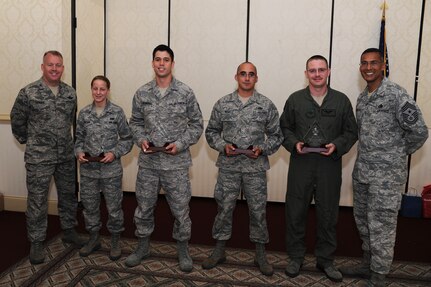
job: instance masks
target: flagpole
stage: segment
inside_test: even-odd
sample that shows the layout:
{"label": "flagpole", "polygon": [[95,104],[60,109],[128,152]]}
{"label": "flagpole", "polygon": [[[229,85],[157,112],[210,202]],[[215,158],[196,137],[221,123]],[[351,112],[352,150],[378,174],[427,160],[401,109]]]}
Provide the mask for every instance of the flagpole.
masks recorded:
{"label": "flagpole", "polygon": [[385,24],[386,20],[385,16],[385,12],[388,7],[385,0],[384,0],[383,4],[380,7],[382,10],[381,24],[380,35],[379,44],[379,48],[383,55],[383,61],[385,64],[385,70],[383,71],[384,77],[388,77],[389,75],[389,65],[387,49],[386,40],[386,33]]}

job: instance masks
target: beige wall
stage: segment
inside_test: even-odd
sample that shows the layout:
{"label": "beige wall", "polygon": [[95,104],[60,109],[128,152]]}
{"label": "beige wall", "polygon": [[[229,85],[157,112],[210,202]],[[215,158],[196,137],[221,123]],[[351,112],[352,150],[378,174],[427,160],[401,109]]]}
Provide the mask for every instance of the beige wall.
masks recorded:
{"label": "beige wall", "polygon": [[92,103],[92,99],[90,87],[90,83],[93,77],[97,75],[103,75],[104,71],[104,0],[87,0],[83,1],[77,1],[76,10],[77,21],[76,38],[76,88],[78,100],[78,110],[91,103]]}
{"label": "beige wall", "polygon": [[[235,89],[234,73],[237,65],[246,59],[246,33],[247,1],[215,0],[172,0],[170,42],[175,54],[175,75],[194,89],[207,124],[214,101]],[[250,8],[249,60],[257,64],[259,75],[258,90],[273,100],[281,113],[285,101],[291,93],[307,85],[303,73],[306,59],[315,53],[330,57],[331,1],[319,0],[296,1],[292,0],[252,0]],[[4,96],[0,97],[0,116],[6,119],[19,88],[40,76],[41,54],[48,49],[60,49],[65,56],[66,71],[64,80],[70,83],[70,1],[46,1],[42,4],[35,0],[23,1],[6,0],[0,9],[0,40],[1,44],[0,63],[9,68],[0,70],[0,88]],[[122,106],[130,117],[132,96],[138,87],[152,79],[151,52],[158,43],[168,43],[168,1],[152,0],[129,0],[125,1],[107,1],[107,42],[106,74],[112,80],[111,99]],[[350,0],[335,2],[334,19],[331,86],[347,94],[355,106],[358,93],[366,86],[358,71],[359,55],[365,48],[378,45],[382,0]],[[422,0],[390,0],[387,12],[387,33],[391,72],[390,79],[402,85],[413,95],[414,90],[421,6]],[[77,1],[77,87],[79,109],[91,102],[89,83],[92,77],[103,72],[103,0]],[[9,123],[5,121],[0,124],[1,146],[8,154],[0,156],[0,191],[8,198],[26,198],[23,149],[11,136]],[[203,136],[197,145],[192,147],[193,165],[191,172],[193,196],[212,196],[217,173],[215,165],[217,153],[210,149]],[[421,58],[421,77],[418,81],[418,101],[431,127],[430,73],[431,43],[431,5],[426,6],[423,44]],[[269,200],[283,201],[286,189],[289,153],[282,148],[270,158],[272,168],[268,173]],[[418,189],[429,182],[431,146],[429,142],[413,156],[409,186]],[[343,179],[341,205],[352,205],[351,174],[356,152],[355,147],[343,158]],[[137,170],[137,147],[123,159],[124,169],[124,190],[134,191]],[[49,198],[56,200],[54,191]]]}
{"label": "beige wall", "polygon": [[[425,13],[423,29],[423,35],[421,51],[421,55],[420,76],[417,80],[418,82],[418,96],[417,101],[420,106],[424,112],[427,124],[430,129],[431,125],[431,43],[431,6],[429,2],[428,2],[425,8]],[[430,171],[428,168],[428,172]]]}
{"label": "beige wall", "polygon": [[[63,80],[69,84],[71,80],[71,0],[58,1],[54,0],[41,1],[31,0],[27,1],[3,0],[0,7],[0,64],[1,68],[0,73],[0,147],[2,151],[0,155],[0,191],[4,196],[4,209],[24,211],[26,202],[25,172],[23,158],[24,147],[15,141],[11,134],[9,119],[9,113],[17,94],[23,86],[40,78],[41,74],[40,66],[42,62],[43,53],[47,50],[60,50],[63,55],[65,68]],[[50,213],[55,213],[55,203],[57,198],[54,185],[50,194]]]}
{"label": "beige wall", "polygon": [[6,0],[2,0],[0,8],[0,65],[2,68],[0,71],[0,115],[2,119],[7,119],[15,98],[20,88],[27,84],[40,78],[41,74],[40,66],[43,54],[47,50],[58,50],[62,52],[65,64],[64,81],[70,82],[71,76],[70,70],[71,66],[71,28],[70,24],[71,14],[71,0],[60,1],[52,0],[42,1],[30,0],[26,1]]}
{"label": "beige wall", "polygon": [[[245,60],[247,1],[186,0],[172,2],[171,21],[171,46],[175,53],[175,75],[194,89],[206,121],[216,100],[234,89],[236,84],[233,78],[237,65]],[[313,54],[321,54],[329,58],[331,18],[331,1],[256,0],[250,2],[250,29],[249,60],[257,65],[259,73],[258,90],[272,99],[280,112],[288,95],[294,91],[305,87],[306,81],[303,72],[306,59]],[[114,99],[130,114],[132,94],[142,84],[152,79],[151,50],[157,43],[167,43],[167,22],[149,26],[153,18],[167,21],[165,2],[146,2],[155,9],[150,9],[139,1],[108,3],[108,53],[107,63],[108,75],[115,83],[114,92],[122,95]],[[358,71],[359,55],[365,48],[378,45],[381,14],[380,1],[370,0],[337,1],[334,12],[334,25],[331,86],[347,94],[355,105],[358,93],[366,86]],[[407,1],[391,1],[387,13],[388,38],[391,68],[391,79],[401,84],[413,95],[418,33],[411,33],[419,30],[421,0]],[[218,153],[210,149],[203,136],[198,144],[192,148],[194,165],[191,170],[193,194],[200,196],[212,196],[217,170],[214,163]],[[283,201],[287,183],[288,153],[282,147],[271,159],[272,169],[268,172],[269,184],[269,200]],[[352,205],[351,177],[356,151],[355,147],[343,159],[343,179],[341,205]],[[134,190],[134,177],[136,173],[136,148],[133,154],[126,157],[126,173],[125,190]],[[135,58],[135,64],[129,67],[136,73],[123,73],[122,62],[128,63]],[[425,163],[419,156],[412,160],[414,171]],[[426,179],[412,177],[412,185],[421,186]],[[110,4],[116,9],[109,9]],[[130,4],[133,9],[126,9]],[[141,20],[150,17],[149,21]],[[118,21],[123,16],[124,21]]]}

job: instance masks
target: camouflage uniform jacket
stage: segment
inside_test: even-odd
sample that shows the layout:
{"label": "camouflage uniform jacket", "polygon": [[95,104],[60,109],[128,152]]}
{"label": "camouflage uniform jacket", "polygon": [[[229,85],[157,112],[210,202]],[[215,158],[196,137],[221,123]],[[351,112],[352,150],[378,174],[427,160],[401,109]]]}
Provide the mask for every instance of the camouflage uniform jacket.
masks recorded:
{"label": "camouflage uniform jacket", "polygon": [[[326,95],[320,107],[312,97],[310,93],[309,86],[290,95],[285,104],[283,113],[281,117],[280,123],[284,138],[283,146],[291,153],[291,156],[297,156],[295,145],[298,141],[306,142],[305,136],[312,126],[317,123],[327,143],[335,143],[336,149],[330,158],[338,160],[346,153],[347,153],[357,140],[357,126],[351,103],[346,95],[329,87]],[[308,154],[300,156],[316,156],[313,154]]]}
{"label": "camouflage uniform jacket", "polygon": [[58,95],[56,97],[41,78],[21,89],[16,99],[10,114],[11,120],[12,133],[19,143],[26,144],[25,157],[24,155],[25,162],[32,164],[37,164],[41,163],[48,164],[59,163],[68,161],[74,159],[72,133],[71,129],[76,110],[76,93],[74,89],[65,83],[60,82]]}
{"label": "camouflage uniform jacket", "polygon": [[81,174],[93,178],[108,178],[122,175],[121,157],[126,154],[131,150],[133,144],[131,130],[128,125],[127,120],[122,108],[108,101],[105,107],[99,117],[96,113],[94,103],[85,107],[80,111],[77,122],[76,131],[75,155],[87,152],[92,156],[96,156],[102,153],[112,152],[116,158],[110,163],[106,164],[104,163],[92,162],[81,164],[80,169]]}
{"label": "camouflage uniform jacket", "polygon": [[[134,141],[141,151],[139,156],[138,165],[141,167],[160,170],[173,170],[187,168],[191,166],[192,162],[189,147],[198,142],[203,130],[203,120],[200,108],[192,89],[180,81],[173,78],[171,83],[163,97],[161,95],[155,80],[153,80],[138,89],[134,95],[132,107],[132,115],[130,121]],[[151,142],[156,146],[162,146],[167,143],[175,142],[178,152],[175,156],[161,152],[149,154],[142,153],[141,145],[144,140]]]}
{"label": "camouflage uniform jacket", "polygon": [[[242,103],[236,91],[218,100],[214,106],[212,112],[205,134],[207,141],[211,148],[220,152],[216,164],[221,169],[231,170],[239,172],[260,172],[270,169],[268,156],[276,152],[280,146],[283,139],[279,124],[279,117],[277,109],[271,100],[255,91],[245,104]],[[245,155],[229,156],[225,156],[225,144],[234,144],[241,149],[246,149],[250,146],[259,146],[262,150],[262,155],[255,159],[250,158]]]}
{"label": "camouflage uniform jacket", "polygon": [[356,108],[356,113],[359,130],[359,135],[358,154],[353,173],[353,178],[362,183],[371,184],[383,184],[387,183],[396,184],[405,184],[407,177],[407,155],[411,154],[421,147],[428,137],[428,129],[423,119],[422,114],[415,102],[407,93],[405,89],[385,78],[379,87],[372,95],[368,96],[368,89],[366,88],[359,96]]}

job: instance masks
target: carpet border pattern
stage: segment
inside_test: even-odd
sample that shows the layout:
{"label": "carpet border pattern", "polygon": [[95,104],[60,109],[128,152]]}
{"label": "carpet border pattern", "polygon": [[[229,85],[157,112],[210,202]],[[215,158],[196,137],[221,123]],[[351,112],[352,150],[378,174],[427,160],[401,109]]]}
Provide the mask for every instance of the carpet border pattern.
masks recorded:
{"label": "carpet border pattern", "polygon": [[[80,257],[77,249],[61,241],[61,237],[57,236],[46,244],[46,263],[38,265],[31,265],[26,257],[9,268],[0,275],[0,287],[7,286],[109,286],[175,286],[249,286],[253,287],[286,286],[365,286],[367,281],[356,278],[345,277],[342,283],[334,283],[327,279],[324,274],[315,268],[315,259],[311,256],[307,256],[305,260],[299,276],[295,278],[288,278],[284,273],[284,269],[287,263],[287,256],[280,252],[268,252],[268,261],[274,265],[274,275],[269,277],[262,275],[253,263],[254,250],[232,249],[227,247],[227,262],[209,270],[203,270],[201,266],[202,261],[210,254],[212,247],[190,244],[190,252],[194,262],[194,270],[189,273],[184,273],[179,270],[176,252],[176,245],[171,242],[151,242],[151,256],[139,265],[133,268],[127,268],[124,264],[124,260],[134,249],[137,243],[135,239],[121,239],[123,255],[118,261],[112,261],[108,259],[110,238],[105,236],[101,237],[103,248],[87,257]],[[431,286],[431,266],[423,263],[403,262],[394,262],[392,270],[388,277],[388,286]],[[359,262],[357,258],[337,257],[335,264],[339,266]]]}

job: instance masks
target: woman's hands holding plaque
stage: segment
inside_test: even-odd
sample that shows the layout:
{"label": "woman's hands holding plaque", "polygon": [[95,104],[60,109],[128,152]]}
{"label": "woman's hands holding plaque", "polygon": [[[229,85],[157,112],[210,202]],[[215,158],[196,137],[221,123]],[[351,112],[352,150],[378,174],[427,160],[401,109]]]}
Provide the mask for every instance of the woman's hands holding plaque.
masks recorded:
{"label": "woman's hands holding plaque", "polygon": [[84,153],[80,152],[77,157],[78,161],[82,164],[90,162],[110,163],[111,162],[115,159],[115,157],[114,153],[110,152],[105,153],[101,153],[97,156],[93,156],[86,152]]}
{"label": "woman's hands holding plaque", "polygon": [[225,148],[225,152],[227,156],[234,156],[243,154],[251,158],[257,158],[262,152],[261,148],[257,147],[258,146],[253,147],[252,145],[250,146],[246,149],[240,149],[234,144],[226,144]]}
{"label": "woman's hands holding plaque", "polygon": [[152,142],[144,141],[143,140],[142,146],[141,146],[144,153],[151,154],[149,153],[163,152],[169,154],[174,155],[178,153],[178,151],[177,147],[175,143],[166,143],[162,146],[155,146]]}

